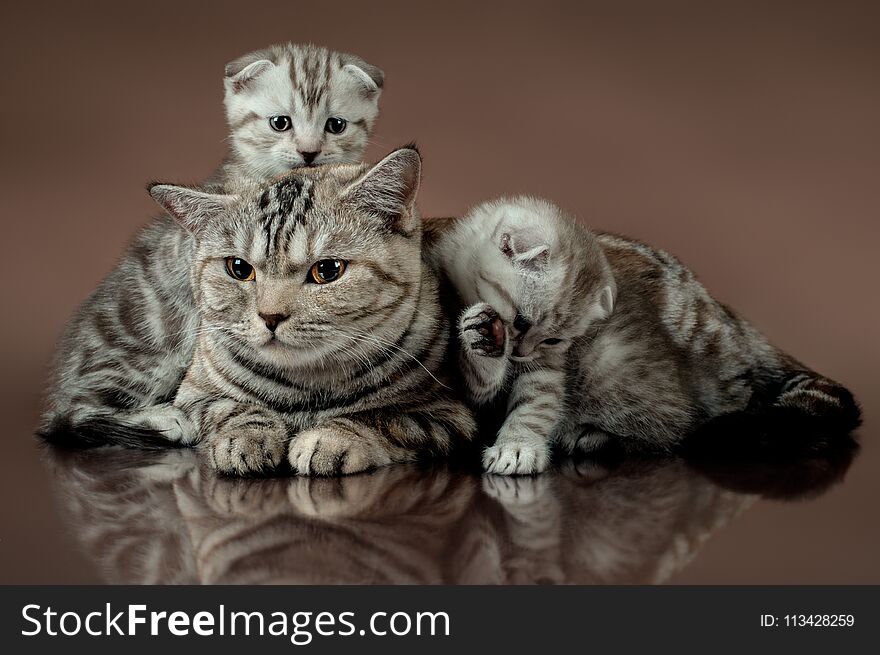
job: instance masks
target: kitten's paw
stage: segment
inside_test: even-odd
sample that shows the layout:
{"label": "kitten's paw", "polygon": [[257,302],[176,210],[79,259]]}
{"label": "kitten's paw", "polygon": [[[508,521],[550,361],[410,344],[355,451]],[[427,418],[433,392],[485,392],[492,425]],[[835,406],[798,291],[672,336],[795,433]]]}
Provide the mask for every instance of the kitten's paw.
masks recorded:
{"label": "kitten's paw", "polygon": [[366,443],[348,434],[345,430],[332,427],[319,427],[301,433],[291,441],[287,458],[294,471],[301,475],[329,476],[344,475],[360,472],[390,463],[391,459],[381,447]]}
{"label": "kitten's paw", "polygon": [[601,449],[610,442],[610,437],[607,433],[600,430],[588,429],[582,432],[574,443],[573,451],[579,453],[591,453]]}
{"label": "kitten's paw", "polygon": [[539,500],[547,497],[550,487],[550,479],[546,476],[522,477],[505,477],[494,475],[487,475],[482,477],[481,485],[485,494],[505,506],[513,507],[532,504]]}
{"label": "kitten's paw", "polygon": [[478,303],[466,309],[459,320],[459,333],[462,344],[465,351],[489,357],[498,357],[504,354],[506,342],[506,334],[504,324],[496,311],[487,303]]}
{"label": "kitten's paw", "polygon": [[264,474],[276,470],[283,460],[286,450],[286,431],[283,426],[263,427],[238,427],[230,426],[230,429],[214,436],[208,444],[209,454],[212,466],[221,473],[232,475]]}
{"label": "kitten's paw", "polygon": [[503,475],[529,475],[542,472],[549,466],[550,459],[548,444],[517,441],[499,443],[486,449],[483,454],[483,468],[488,473]]}

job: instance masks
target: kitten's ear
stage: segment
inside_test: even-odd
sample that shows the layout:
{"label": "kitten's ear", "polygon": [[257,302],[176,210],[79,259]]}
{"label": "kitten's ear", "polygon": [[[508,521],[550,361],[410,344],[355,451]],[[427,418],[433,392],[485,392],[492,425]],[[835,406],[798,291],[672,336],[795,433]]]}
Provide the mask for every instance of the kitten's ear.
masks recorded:
{"label": "kitten's ear", "polygon": [[378,218],[391,229],[404,234],[409,234],[416,225],[415,201],[420,181],[421,159],[419,152],[414,146],[407,146],[394,151],[349,185],[342,193],[342,197],[354,204],[358,211]]}
{"label": "kitten's ear", "polygon": [[237,196],[205,193],[185,187],[167,184],[155,183],[148,186],[149,193],[163,208],[188,230],[195,233],[218,216],[222,215],[237,198]]}
{"label": "kitten's ear", "polygon": [[550,252],[550,246],[543,243],[539,243],[535,245],[523,243],[524,239],[519,238],[515,239],[508,233],[502,233],[500,239],[499,246],[502,253],[514,263],[523,268],[533,271],[538,271],[546,267],[549,260]]}
{"label": "kitten's ear", "polygon": [[362,89],[363,94],[367,97],[377,96],[383,87],[384,83],[384,74],[382,70],[353,55],[348,54],[344,54],[339,58],[344,71],[358,81]]}
{"label": "kitten's ear", "polygon": [[246,89],[258,78],[275,66],[273,62],[263,57],[263,53],[250,53],[226,65],[225,70],[225,86],[234,93],[238,93]]}
{"label": "kitten's ear", "polygon": [[598,305],[604,314],[603,319],[612,313],[616,299],[616,291],[610,283],[601,289],[598,296]]}

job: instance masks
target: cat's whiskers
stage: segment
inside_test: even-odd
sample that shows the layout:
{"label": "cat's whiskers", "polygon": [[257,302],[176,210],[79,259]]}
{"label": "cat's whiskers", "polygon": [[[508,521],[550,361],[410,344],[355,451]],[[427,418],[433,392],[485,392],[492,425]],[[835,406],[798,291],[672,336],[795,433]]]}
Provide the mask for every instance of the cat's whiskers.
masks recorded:
{"label": "cat's whiskers", "polygon": [[383,344],[388,347],[383,349],[386,353],[391,349],[395,349],[411,358],[414,361],[439,385],[447,389],[451,388],[444,384],[424,365],[425,364],[410,352],[401,346],[392,342],[380,339],[380,338],[373,335],[362,333],[358,336],[374,342],[382,348]]}

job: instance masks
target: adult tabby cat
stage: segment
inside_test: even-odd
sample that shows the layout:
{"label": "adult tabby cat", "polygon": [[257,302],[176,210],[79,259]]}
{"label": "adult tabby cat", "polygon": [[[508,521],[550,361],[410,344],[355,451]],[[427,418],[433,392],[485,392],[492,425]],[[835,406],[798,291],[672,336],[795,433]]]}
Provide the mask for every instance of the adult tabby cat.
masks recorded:
{"label": "adult tabby cat", "polygon": [[[40,432],[50,441],[70,446],[89,446],[107,443],[144,447],[160,447],[181,436],[182,413],[170,403],[192,357],[198,322],[189,275],[194,242],[191,235],[169,216],[159,217],[137,236],[115,268],[81,306],[67,326],[57,350]],[[237,180],[269,178],[298,166],[360,161],[378,112],[378,102],[384,78],[381,71],[354,56],[317,47],[286,44],[251,53],[227,65],[224,102],[229,125],[231,150],[227,159],[205,187],[217,190]]]}
{"label": "adult tabby cat", "polygon": [[191,269],[194,298],[201,320],[194,358],[173,402],[193,424],[181,426],[185,438],[189,429],[206,443],[214,467],[224,473],[244,475],[275,470],[286,460],[296,473],[317,475],[346,474],[427,454],[443,454],[472,438],[476,427],[469,410],[453,393],[444,370],[449,342],[448,324],[440,307],[436,275],[422,260],[422,229],[415,202],[422,162],[416,149],[398,149],[374,166],[333,166],[305,169],[261,185],[247,185],[234,194],[208,193],[165,184],[151,186],[151,195],[194,234],[196,244]]}
{"label": "adult tabby cat", "polygon": [[629,450],[667,451],[712,418],[755,416],[784,427],[801,439],[821,439],[847,434],[860,423],[860,410],[848,389],[814,372],[775,347],[750,324],[714,299],[687,268],[671,255],[630,239],[586,230],[545,201],[522,197],[479,205],[468,217],[435,225],[432,256],[457,291],[465,307],[459,322],[461,349],[459,358],[471,398],[477,405],[499,400],[506,403],[506,417],[493,446],[484,451],[483,462],[486,471],[503,474],[530,474],[548,467],[551,443],[557,436],[564,450],[591,451],[612,440]]}

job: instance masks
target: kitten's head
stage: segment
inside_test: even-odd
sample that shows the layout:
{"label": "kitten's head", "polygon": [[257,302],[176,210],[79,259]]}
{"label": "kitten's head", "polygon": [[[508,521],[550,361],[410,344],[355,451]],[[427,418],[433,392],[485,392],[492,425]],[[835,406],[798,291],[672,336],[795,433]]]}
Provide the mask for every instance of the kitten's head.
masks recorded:
{"label": "kitten's head", "polygon": [[474,265],[479,274],[475,276],[476,297],[492,305],[506,324],[509,338],[513,340],[513,360],[531,361],[545,351],[568,348],[573,340],[583,335],[592,323],[608,316],[614,307],[616,288],[608,263],[595,237],[549,202],[526,196],[484,204],[475,210],[470,218],[493,228],[491,248],[479,253]]}
{"label": "kitten's head", "polygon": [[378,113],[378,103],[384,81],[383,71],[355,56],[309,45],[284,44],[244,55],[226,66],[224,101],[234,157],[253,178],[260,179],[278,175],[297,167],[333,163],[354,163],[360,161]]}
{"label": "kitten's head", "polygon": [[415,301],[422,280],[421,225],[415,206],[421,163],[417,150],[407,147],[396,150],[375,165],[340,165],[302,169],[268,183],[243,185],[235,194],[210,194],[183,187],[161,184],[150,186],[150,195],[195,235],[196,249],[192,271],[194,295],[205,330],[214,331],[217,337],[233,341],[237,347],[294,369],[340,364],[340,372],[351,371],[397,342],[404,335],[415,311]]}

